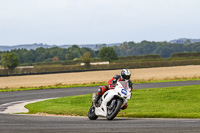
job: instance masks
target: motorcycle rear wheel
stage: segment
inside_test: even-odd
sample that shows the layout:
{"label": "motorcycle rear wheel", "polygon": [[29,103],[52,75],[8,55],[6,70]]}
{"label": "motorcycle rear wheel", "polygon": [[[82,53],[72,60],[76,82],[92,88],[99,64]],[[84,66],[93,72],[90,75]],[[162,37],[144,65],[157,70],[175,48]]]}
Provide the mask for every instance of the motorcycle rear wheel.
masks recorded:
{"label": "motorcycle rear wheel", "polygon": [[95,120],[99,117],[95,114],[95,107],[92,105],[89,110],[88,114],[88,118],[91,120]]}
{"label": "motorcycle rear wheel", "polygon": [[[110,109],[108,108],[107,112],[108,112],[106,117],[108,121],[109,120],[113,120],[116,116],[120,110],[120,109],[122,105],[123,104],[121,99],[117,99],[116,103],[115,104],[112,109]],[[109,114],[109,112],[110,112],[110,113]]]}

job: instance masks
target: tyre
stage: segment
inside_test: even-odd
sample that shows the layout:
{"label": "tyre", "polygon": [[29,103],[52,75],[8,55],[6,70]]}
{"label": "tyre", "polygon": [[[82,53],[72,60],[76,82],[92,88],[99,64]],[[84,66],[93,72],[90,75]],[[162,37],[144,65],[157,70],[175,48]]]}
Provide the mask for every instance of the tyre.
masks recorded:
{"label": "tyre", "polygon": [[91,120],[95,120],[99,117],[95,114],[95,107],[92,105],[89,110],[88,114],[88,118]]}
{"label": "tyre", "polygon": [[120,110],[120,109],[122,105],[123,104],[121,99],[117,99],[117,100],[112,108],[107,108],[107,117],[106,115],[107,120],[113,120],[116,116]]}

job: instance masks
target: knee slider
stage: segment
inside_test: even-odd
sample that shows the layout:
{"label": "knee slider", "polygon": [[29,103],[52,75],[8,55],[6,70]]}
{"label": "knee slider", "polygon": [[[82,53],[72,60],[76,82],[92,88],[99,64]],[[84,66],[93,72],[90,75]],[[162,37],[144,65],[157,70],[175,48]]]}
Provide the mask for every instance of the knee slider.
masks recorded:
{"label": "knee slider", "polygon": [[120,109],[124,110],[128,107],[127,103]]}

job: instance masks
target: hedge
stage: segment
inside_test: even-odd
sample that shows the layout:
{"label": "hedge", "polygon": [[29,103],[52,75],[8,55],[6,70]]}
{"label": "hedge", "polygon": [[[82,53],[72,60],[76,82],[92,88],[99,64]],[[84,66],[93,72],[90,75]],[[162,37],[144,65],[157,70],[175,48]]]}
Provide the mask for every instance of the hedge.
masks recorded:
{"label": "hedge", "polygon": [[[138,62],[119,63],[112,63],[108,65],[93,65],[88,68],[84,66],[76,65],[72,65],[54,66],[41,66],[33,68],[16,68],[13,75],[21,75],[40,74],[46,74],[55,73],[74,72],[90,71],[103,70],[111,70],[127,68],[128,69],[142,68],[161,67],[175,66],[194,65],[200,65],[200,59],[193,59],[189,60],[180,60],[162,61],[156,61]],[[0,69],[0,76],[8,76],[8,70],[6,69]]]}
{"label": "hedge", "polygon": [[175,53],[170,56],[170,58],[183,58],[196,57],[200,57],[200,52],[193,52],[189,53]]}
{"label": "hedge", "polygon": [[149,59],[158,59],[163,58],[158,54],[154,54],[152,55],[148,55],[134,56],[127,56],[119,57],[120,60],[133,60],[134,59],[135,60],[146,59],[144,60]]}

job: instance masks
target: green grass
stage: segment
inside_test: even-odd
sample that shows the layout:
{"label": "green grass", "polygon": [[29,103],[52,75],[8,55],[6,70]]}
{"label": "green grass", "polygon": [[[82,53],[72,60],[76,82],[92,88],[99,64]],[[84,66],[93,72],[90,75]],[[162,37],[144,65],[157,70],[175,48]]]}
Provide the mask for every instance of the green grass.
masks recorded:
{"label": "green grass", "polygon": [[[128,108],[122,111],[121,110],[117,117],[125,117],[158,118],[200,118],[200,85],[192,85],[194,86],[173,87],[146,89],[133,90],[133,95],[132,99],[128,103]],[[26,105],[30,112],[30,114],[34,114],[39,112],[42,113],[55,114],[64,115],[83,116],[87,116],[87,113],[91,105],[92,100],[92,94],[87,95],[73,96],[60,98],[51,100],[48,100],[36,103]]]}
{"label": "green grass", "polygon": [[[81,84],[75,84],[69,85],[57,84],[49,86],[45,86],[33,87],[28,87],[12,88],[0,88],[0,92],[6,92],[17,91],[34,90],[49,89],[66,88],[83,87],[87,87],[98,86],[107,85],[107,83],[105,82],[93,82],[86,84],[87,83]],[[178,78],[174,77],[174,78],[170,80],[171,79],[161,80],[150,79],[148,80],[137,80],[133,81],[134,84],[141,83],[154,83],[165,82],[169,82],[186,81],[191,81],[200,80],[200,78],[198,77],[194,77],[189,79],[187,78]]]}

